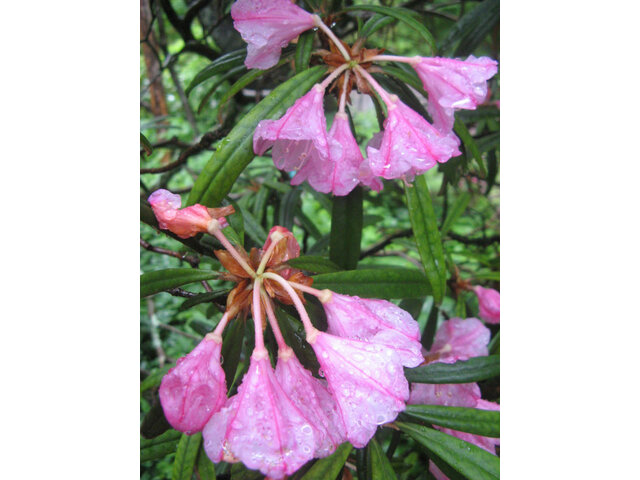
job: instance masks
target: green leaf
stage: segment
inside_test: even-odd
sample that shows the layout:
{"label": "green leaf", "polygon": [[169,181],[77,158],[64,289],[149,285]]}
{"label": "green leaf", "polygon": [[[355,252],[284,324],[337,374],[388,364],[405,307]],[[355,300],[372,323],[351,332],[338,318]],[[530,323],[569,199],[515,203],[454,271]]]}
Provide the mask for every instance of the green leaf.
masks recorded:
{"label": "green leaf", "polygon": [[150,389],[160,385],[162,379],[171,367],[169,364],[165,366],[157,369],[152,372],[141,382],[140,387],[140,392],[142,393]]}
{"label": "green leaf", "polygon": [[140,134],[140,142],[147,156],[151,155],[153,151],[152,145],[151,144],[147,138],[141,133]]}
{"label": "green leaf", "polygon": [[340,294],[355,295],[368,298],[397,299],[423,297],[432,293],[427,279],[422,272],[416,269],[404,268],[382,268],[378,269],[365,269],[314,275],[314,288],[322,289],[326,288]]}
{"label": "green leaf", "polygon": [[153,398],[151,407],[144,417],[140,427],[140,432],[143,437],[148,439],[152,439],[161,435],[172,428],[166,419],[159,399],[158,392],[156,391]]}
{"label": "green leaf", "polygon": [[197,455],[199,450],[202,437],[201,433],[197,433],[193,435],[188,435],[184,434],[179,441],[173,466],[172,475],[171,480],[191,480]]}
{"label": "green leaf", "polygon": [[322,233],[318,229],[314,221],[309,218],[303,211],[300,204],[296,207],[295,216],[299,220],[304,230],[312,237],[317,240],[322,237]]}
{"label": "green leaf", "polygon": [[359,33],[359,38],[366,38],[370,36],[378,30],[395,22],[396,18],[389,16],[380,14],[376,14],[369,18],[363,26]]}
{"label": "green leaf", "polygon": [[407,405],[403,414],[426,422],[448,428],[453,430],[465,432],[488,437],[500,438],[500,412],[473,408],[453,407],[438,405]]}
{"label": "green leaf", "polygon": [[496,335],[494,337],[490,342],[488,346],[489,351],[491,355],[500,353],[500,331],[498,331]]}
{"label": "green leaf", "polygon": [[362,234],[363,210],[363,191],[362,187],[358,186],[346,196],[334,197],[333,201],[329,255],[330,260],[345,270],[352,270],[356,268],[360,255],[360,250]]}
{"label": "green leaf", "polygon": [[315,255],[324,254],[328,249],[329,244],[330,240],[330,234],[326,234],[321,237],[305,252],[309,255]]}
{"label": "green leaf", "polygon": [[175,452],[179,441],[182,436],[182,433],[172,429],[159,436],[151,439],[145,439],[141,438],[140,445],[140,463],[152,460],[156,460],[162,458],[171,453]]}
{"label": "green leaf", "polygon": [[[469,11],[453,26],[443,44],[441,50],[449,52],[454,57],[465,56],[471,54],[480,44],[491,30],[499,21],[500,5],[500,0],[485,0],[478,3],[476,7]],[[454,51],[455,44],[457,47]]]}
{"label": "green leaf", "polygon": [[498,457],[474,445],[454,437],[424,426],[401,422],[395,422],[398,427],[427,449],[430,454],[450,466],[466,478],[476,480],[499,480],[500,461]]}
{"label": "green leaf", "polygon": [[371,458],[368,447],[367,446],[355,449],[356,471],[358,480],[372,480],[371,469]]}
{"label": "green leaf", "polygon": [[411,10],[399,7],[387,7],[375,5],[356,5],[343,9],[346,11],[369,11],[395,18],[404,23],[417,32],[426,42],[431,54],[435,53],[435,42],[431,33],[420,21],[415,18],[414,14]]}
{"label": "green leaf", "polygon": [[241,209],[244,222],[245,231],[249,236],[252,239],[259,245],[263,245],[267,237],[267,233],[259,222],[254,215],[250,213],[249,209]]}
{"label": "green leaf", "polygon": [[225,373],[225,377],[228,390],[230,390],[233,383],[240,358],[244,336],[245,326],[245,322],[240,319],[235,319],[228,325],[223,334],[223,341],[221,354],[222,358],[222,366]]}
{"label": "green leaf", "polygon": [[213,76],[227,71],[233,68],[243,64],[246,54],[246,47],[233,51],[218,58],[199,72],[196,75],[185,90],[185,94],[188,96],[193,89],[197,86]]}
{"label": "green leaf", "polygon": [[302,193],[302,190],[298,188],[294,188],[286,193],[281,199],[278,220],[278,224],[291,231],[293,228],[294,214],[300,202],[300,197]]}
{"label": "green leaf", "polygon": [[315,32],[312,30],[306,32],[299,36],[297,46],[296,44],[295,59],[295,65],[296,73],[300,73],[308,68],[311,57]]}
{"label": "green leaf", "polygon": [[387,74],[390,75],[407,84],[423,95],[424,98],[428,98],[428,95],[424,88],[422,83],[414,70],[410,68],[411,72],[400,67],[392,65],[388,63],[380,64],[380,68]]}
{"label": "green leaf", "polygon": [[244,74],[233,84],[229,88],[222,97],[219,102],[218,111],[234,96],[244,88],[266,73],[270,72],[286,63],[288,59],[282,59],[273,67],[267,70],[255,69],[250,70]]}
{"label": "green leaf", "polygon": [[439,310],[438,306],[434,303],[431,308],[427,320],[424,330],[421,337],[421,342],[424,347],[428,350],[431,348],[434,338],[438,321]]}
{"label": "green leaf", "polygon": [[481,176],[486,179],[487,175],[487,168],[477,145],[466,126],[459,119],[455,119],[454,129],[456,133],[461,139],[466,150],[468,160],[470,155],[474,158],[479,167]]}
{"label": "green leaf", "polygon": [[322,76],[326,71],[325,67],[319,66],[307,70],[293,77],[276,88],[241,119],[227,136],[219,144],[212,157],[199,175],[189,196],[188,205],[199,203],[206,205],[217,205],[228,194],[236,179],[254,157],[253,146],[253,135],[258,122],[264,119],[279,117],[301,96],[309,90]]}
{"label": "green leaf", "polygon": [[441,237],[446,235],[446,234],[451,228],[455,222],[465,210],[471,198],[471,194],[468,192],[464,192],[459,195],[454,203],[451,207],[443,224],[440,230]]}
{"label": "green leaf", "polygon": [[299,257],[288,260],[286,263],[292,267],[314,273],[328,273],[340,271],[342,269],[330,260],[322,256],[304,255]]}
{"label": "green leaf", "polygon": [[200,281],[213,279],[219,277],[219,272],[201,270],[189,268],[172,268],[144,273],[140,277],[140,294],[141,298],[160,292],[183,285]]}
{"label": "green leaf", "polygon": [[459,383],[470,383],[488,379],[500,375],[500,355],[489,355],[491,356],[473,357],[466,361],[459,361],[453,364],[435,363],[411,369],[405,369],[405,376],[409,382],[420,383],[442,384]]}
{"label": "green leaf", "polygon": [[232,205],[235,210],[235,214],[226,217],[229,224],[229,226],[224,229],[224,234],[232,244],[243,246],[244,244],[244,226],[245,224],[243,216],[243,211],[235,201],[227,198],[228,203]]}
{"label": "green leaf", "polygon": [[202,444],[198,453],[197,462],[197,478],[200,480],[216,480],[215,466],[211,460],[208,457],[204,448],[204,444]]}
{"label": "green leaf", "polygon": [[416,177],[413,186],[409,185],[405,187],[408,208],[415,240],[427,277],[431,285],[435,303],[440,304],[445,295],[447,273],[441,238],[438,229],[436,216],[431,201],[430,195],[424,174]]}
{"label": "green leaf", "polygon": [[199,115],[207,104],[210,98],[216,91],[225,81],[243,71],[247,69],[242,65],[233,68],[225,72],[219,77],[217,78],[215,83],[211,86],[201,100],[197,108],[197,112]]}
{"label": "green leaf", "polygon": [[369,453],[371,460],[371,476],[372,480],[397,480],[395,473],[387,457],[384,453],[381,447],[374,437],[368,444]]}
{"label": "green leaf", "polygon": [[332,480],[336,478],[341,471],[353,447],[350,443],[346,442],[338,447],[334,453],[329,456],[316,461],[309,471],[302,477],[302,480]]}
{"label": "green leaf", "polygon": [[221,289],[208,292],[202,293],[195,296],[187,299],[182,303],[178,309],[178,311],[184,311],[194,306],[202,303],[209,302],[215,299],[225,296],[229,291],[228,289]]}

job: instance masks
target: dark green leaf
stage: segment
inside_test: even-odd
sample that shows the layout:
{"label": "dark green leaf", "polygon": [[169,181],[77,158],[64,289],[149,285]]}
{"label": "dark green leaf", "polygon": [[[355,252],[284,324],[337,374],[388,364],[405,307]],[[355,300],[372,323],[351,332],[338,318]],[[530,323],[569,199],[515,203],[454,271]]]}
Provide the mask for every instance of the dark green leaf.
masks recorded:
{"label": "dark green leaf", "polygon": [[197,108],[197,112],[199,115],[207,104],[210,98],[225,81],[234,76],[247,69],[242,65],[233,68],[225,72],[221,75],[216,80],[208,90],[201,100]]}
{"label": "dark green leaf", "polygon": [[414,183],[405,187],[408,208],[415,240],[427,277],[431,285],[435,302],[439,304],[444,297],[447,273],[441,239],[437,224],[437,219],[432,204],[430,195],[424,174],[416,177]]}
{"label": "dark green leaf", "polygon": [[350,443],[346,442],[337,448],[335,452],[331,455],[315,462],[313,466],[304,476],[301,480],[332,480],[336,478],[341,471],[353,447]]}
{"label": "dark green leaf", "polygon": [[299,36],[297,46],[296,44],[295,59],[295,65],[296,73],[300,73],[308,68],[311,56],[315,34],[315,32],[311,30],[306,32]]}
{"label": "dark green leaf", "polygon": [[459,119],[455,119],[454,129],[456,133],[462,141],[467,153],[467,160],[470,156],[474,158],[479,167],[481,176],[486,179],[487,173],[487,168],[477,145],[466,126]]}
{"label": "dark green leaf", "polygon": [[423,306],[425,302],[425,298],[413,298],[409,299],[405,299],[400,302],[399,307],[404,310],[408,312],[414,319],[418,318],[422,310]]}
{"label": "dark green leaf", "polygon": [[381,447],[374,437],[368,444],[369,454],[371,461],[371,476],[372,480],[396,480],[397,478],[393,469],[387,457],[384,453]]}
{"label": "dark green leaf", "polygon": [[476,49],[499,20],[500,4],[500,0],[486,0],[478,3],[476,7],[469,11],[453,26],[444,42],[443,41],[442,50],[447,51],[454,57],[465,56],[471,54]]}
{"label": "dark green leaf", "polygon": [[195,87],[213,76],[227,71],[232,68],[242,65],[246,56],[246,48],[242,48],[231,52],[218,58],[208,65],[196,75],[185,90],[185,94],[188,96]]}
{"label": "dark green leaf", "polygon": [[244,246],[244,226],[245,224],[243,216],[243,211],[235,201],[230,199],[225,200],[234,207],[235,213],[226,217],[229,224],[229,226],[224,229],[224,234],[232,244]]}
{"label": "dark green leaf", "polygon": [[363,210],[363,191],[362,187],[358,186],[346,196],[335,197],[333,201],[329,255],[330,260],[346,270],[352,270],[356,268],[360,255],[360,250],[362,234]]}
{"label": "dark green leaf", "polygon": [[426,422],[458,431],[466,432],[478,435],[496,438],[500,438],[500,412],[496,411],[477,409],[473,408],[453,407],[437,405],[407,405],[403,414]]}
{"label": "dark green leaf", "polygon": [[310,234],[313,238],[317,240],[322,237],[322,233],[318,229],[314,221],[309,218],[303,211],[300,205],[298,205],[295,212],[295,216],[300,222],[305,231]]}
{"label": "dark green leaf", "polygon": [[443,224],[440,230],[440,235],[445,236],[448,231],[449,231],[455,222],[465,210],[471,198],[471,194],[468,192],[462,192],[451,207]]}
{"label": "dark green leaf", "polygon": [[355,450],[356,469],[358,480],[372,480],[371,469],[371,458],[368,447],[366,445],[365,447],[356,449]]}
{"label": "dark green leaf", "polygon": [[267,233],[257,219],[250,213],[248,209],[242,209],[242,213],[243,217],[245,230],[249,237],[255,241],[258,245],[263,245],[267,237]]}
{"label": "dark green leaf", "polygon": [[328,273],[340,271],[340,267],[325,257],[309,255],[304,255],[293,259],[292,259],[287,262],[292,267],[314,273]]}
{"label": "dark green leaf", "polygon": [[426,448],[430,454],[449,465],[466,478],[476,480],[499,480],[500,461],[498,457],[474,445],[454,437],[424,426],[396,421],[397,426]]}
{"label": "dark green leaf", "polygon": [[157,369],[152,372],[141,382],[140,387],[140,392],[142,393],[150,389],[160,385],[162,379],[171,367],[170,365],[166,365],[168,366],[161,367]]}
{"label": "dark green leaf", "polygon": [[423,95],[424,98],[428,98],[428,94],[425,90],[421,81],[414,70],[410,68],[409,71],[397,66],[392,65],[388,63],[380,64],[380,68],[387,74],[390,75],[407,84]]}
{"label": "dark green leaf", "polygon": [[258,78],[267,73],[272,71],[287,62],[287,59],[282,59],[273,67],[267,70],[255,69],[250,70],[244,74],[233,84],[230,87],[225,93],[220,100],[218,109],[222,109],[228,100],[234,96],[244,88],[249,85]]}
{"label": "dark green leaf", "polygon": [[149,411],[144,417],[140,428],[140,432],[144,438],[151,439],[157,437],[172,428],[166,419],[161,405],[159,399],[157,390],[154,395],[151,407]]}
{"label": "dark green leaf", "polygon": [[189,268],[173,268],[149,272],[145,273],[140,276],[140,296],[144,297],[186,284],[217,278],[219,274],[218,272],[201,270]]}
{"label": "dark green leaf", "polygon": [[196,305],[207,302],[211,302],[215,299],[225,296],[229,291],[228,289],[222,289],[209,292],[202,293],[190,298],[186,299],[179,307],[178,311],[184,311]]}
{"label": "dark green leaf", "polygon": [[381,268],[379,269],[365,269],[322,274],[314,276],[314,288],[322,289],[327,288],[338,293],[370,298],[397,299],[423,297],[432,293],[427,279],[422,272],[416,269],[402,268]]}
{"label": "dark green leaf", "polygon": [[193,435],[188,435],[184,434],[179,441],[173,466],[172,475],[171,480],[191,480],[202,437],[201,433],[197,433]]}
{"label": "dark green leaf", "polygon": [[223,335],[223,342],[221,354],[222,358],[222,366],[225,373],[227,388],[230,390],[234,380],[240,357],[244,337],[245,323],[242,319],[235,319],[227,326]]}
{"label": "dark green leaf", "polygon": [[307,255],[317,255],[325,253],[328,249],[330,240],[330,234],[326,234],[317,240],[307,251]]}
{"label": "dark green leaf", "polygon": [[247,469],[242,463],[236,463],[232,465],[230,479],[233,480],[263,480],[265,476],[258,471]]}
{"label": "dark green leaf", "polygon": [[304,71],[285,82],[276,88],[240,120],[225,139],[220,142],[212,157],[196,180],[189,197],[188,204],[200,203],[206,205],[217,205],[229,192],[236,179],[254,157],[253,146],[253,135],[258,122],[264,119],[280,117],[301,95],[307,92],[326,71],[325,67],[319,66]]}
{"label": "dark green leaf", "polygon": [[376,14],[369,18],[363,26],[359,33],[359,38],[365,38],[370,36],[378,30],[382,28],[395,22],[396,18],[389,16],[380,14]]}
{"label": "dark green leaf", "polygon": [[153,150],[152,146],[148,139],[141,133],[140,134],[140,142],[147,156],[151,154]]}
{"label": "dark green leaf", "polygon": [[175,452],[182,433],[172,429],[159,436],[151,439],[141,439],[140,444],[140,463],[152,460],[156,460],[162,458],[171,453]]}
{"label": "dark green leaf", "polygon": [[492,355],[496,354],[499,355],[500,351],[500,331],[498,331],[496,335],[492,339],[489,344],[488,347],[490,354]]}
{"label": "dark green leaf", "polygon": [[294,214],[299,204],[302,190],[298,188],[294,188],[286,193],[281,200],[278,218],[278,224],[291,231],[293,227]]}
{"label": "dark green leaf", "polygon": [[500,355],[489,355],[491,356],[473,357],[466,361],[459,361],[453,364],[435,363],[411,369],[405,369],[405,375],[408,381],[416,383],[446,384],[455,383],[467,383],[476,382],[494,377],[500,374]]}
{"label": "dark green leaf", "polygon": [[428,350],[431,348],[436,330],[438,319],[439,310],[438,306],[434,303],[431,308],[424,330],[422,334],[421,341],[422,345]]}
{"label": "dark green leaf", "polygon": [[208,457],[204,449],[204,445],[202,444],[198,453],[197,462],[197,478],[200,480],[216,480],[215,466],[211,460]]}
{"label": "dark green leaf", "polygon": [[[307,370],[317,373],[320,367],[314,352],[310,346],[306,341],[306,333],[299,319],[290,315],[283,308],[276,307],[275,312],[284,338],[287,344],[293,349],[296,356]],[[307,306],[311,305],[311,302],[307,302]]]}

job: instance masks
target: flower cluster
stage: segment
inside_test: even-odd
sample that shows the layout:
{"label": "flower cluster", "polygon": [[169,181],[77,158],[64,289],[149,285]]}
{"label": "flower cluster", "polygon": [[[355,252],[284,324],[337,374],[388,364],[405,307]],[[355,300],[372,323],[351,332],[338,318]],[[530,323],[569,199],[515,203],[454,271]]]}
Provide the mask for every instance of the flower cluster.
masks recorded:
{"label": "flower cluster", "polygon": [[[160,399],[167,419],[174,428],[189,434],[202,431],[205,451],[212,461],[242,462],[249,468],[258,470],[276,480],[294,472],[309,460],[330,455],[340,443],[348,441],[357,447],[364,447],[374,435],[378,426],[391,421],[404,409],[411,392],[402,367],[414,367],[423,362],[418,324],[408,313],[388,301],[360,298],[312,288],[312,279],[285,263],[299,255],[300,249],[292,233],[282,227],[274,227],[262,249],[253,249],[248,253],[238,246],[231,245],[222,232],[220,212],[212,216],[204,228],[221,242],[226,249],[214,252],[229,272],[222,277],[238,284],[228,296],[227,308],[218,325],[195,349],[177,363],[163,378],[160,389]],[[254,319],[255,343],[248,370],[236,394],[227,399],[225,376],[220,363],[223,330],[231,319],[250,313]],[[158,191],[150,197],[161,226],[185,237],[202,231],[207,209],[200,205],[179,209],[179,202],[167,191]],[[320,369],[316,377],[301,364],[285,341],[274,312],[276,301],[294,305],[305,328],[306,340],[316,354]],[[304,293],[316,296],[324,307],[328,325],[327,331],[321,331],[314,326],[304,307]],[[278,346],[277,362],[274,369],[264,342],[266,323],[270,325]]]}
{"label": "flower cluster", "polygon": [[[290,183],[296,185],[306,181],[318,192],[345,195],[360,184],[379,191],[382,187],[381,179],[403,179],[408,182],[436,165],[460,154],[460,141],[453,132],[454,111],[458,109],[474,109],[486,99],[488,91],[487,81],[497,73],[497,62],[487,57],[476,58],[470,55],[466,60],[440,58],[379,55],[380,51],[363,49],[357,44],[351,48],[338,39],[317,15],[311,14],[287,0],[238,0],[231,9],[235,27],[248,44],[247,67],[264,69],[275,65],[284,46],[304,31],[316,27],[323,31],[332,42],[332,51],[324,54],[323,59],[330,67],[330,75],[301,98],[278,120],[262,120],[254,133],[254,153],[261,155],[271,148],[273,161],[278,169],[297,172]],[[406,62],[414,68],[428,95],[427,111],[431,115],[433,124],[382,88],[368,71],[379,61]],[[383,131],[374,137],[367,147],[367,159],[362,155],[349,126],[345,106],[354,83],[364,93],[377,93],[387,110]],[[339,87],[340,94],[339,109],[328,132],[322,103],[325,91],[334,80]]]}

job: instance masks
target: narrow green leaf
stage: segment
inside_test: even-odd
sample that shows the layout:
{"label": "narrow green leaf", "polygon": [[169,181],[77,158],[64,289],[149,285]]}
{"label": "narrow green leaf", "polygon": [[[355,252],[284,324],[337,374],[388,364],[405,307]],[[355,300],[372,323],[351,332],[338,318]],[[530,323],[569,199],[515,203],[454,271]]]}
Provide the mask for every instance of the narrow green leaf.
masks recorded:
{"label": "narrow green leaf", "polygon": [[491,30],[499,21],[500,5],[500,0],[485,0],[478,3],[476,7],[464,14],[451,29],[447,37],[443,42],[441,50],[448,52],[454,57],[465,56],[471,54],[480,44]]}
{"label": "narrow green leaf", "polygon": [[325,67],[319,66],[307,70],[291,78],[276,88],[266,97],[246,114],[235,126],[226,138],[221,141],[212,157],[198,177],[189,195],[188,204],[200,203],[206,205],[217,205],[228,194],[236,179],[254,157],[253,146],[253,135],[258,122],[264,119],[279,117],[302,95],[312,87],[322,76],[326,71]]}
{"label": "narrow green leaf", "polygon": [[369,454],[371,461],[371,476],[372,480],[397,480],[395,473],[387,457],[384,453],[381,447],[374,437],[368,444]]}
{"label": "narrow green leaf", "polygon": [[387,74],[390,75],[407,84],[423,95],[424,98],[428,98],[428,95],[424,88],[422,83],[414,70],[410,68],[411,72],[389,63],[380,64],[380,68]]}
{"label": "narrow green leaf", "polygon": [[152,145],[151,144],[147,138],[141,133],[140,134],[140,142],[147,156],[151,155],[153,151]]}
{"label": "narrow green leaf", "polygon": [[363,191],[362,187],[358,186],[346,196],[336,197],[333,200],[329,254],[330,260],[346,270],[352,270],[356,268],[360,255],[361,240],[362,236],[363,208]]}
{"label": "narrow green leaf", "polygon": [[278,220],[278,224],[292,231],[293,226],[294,214],[299,204],[302,190],[298,188],[294,188],[285,194],[281,199]]}
{"label": "narrow green leaf", "polygon": [[359,38],[367,38],[380,29],[393,23],[398,19],[390,16],[379,14],[375,14],[365,22],[359,33]]}
{"label": "narrow green leaf", "polygon": [[435,53],[435,42],[431,33],[420,21],[416,19],[414,12],[405,8],[397,7],[387,7],[375,5],[356,5],[343,9],[346,11],[372,11],[376,13],[386,15],[395,18],[404,23],[421,35],[425,41],[430,50],[430,53]]}
{"label": "narrow green leaf", "polygon": [[234,463],[231,468],[230,476],[230,480],[263,480],[265,476],[258,471],[254,470],[250,470],[241,463]]}
{"label": "narrow green leaf", "polygon": [[219,101],[218,111],[234,96],[244,88],[266,73],[270,72],[286,63],[288,59],[282,59],[273,67],[267,70],[255,69],[250,70],[241,76],[237,81],[232,84]]}
{"label": "narrow green leaf", "polygon": [[464,192],[459,195],[454,203],[451,207],[443,224],[440,230],[440,234],[444,237],[454,224],[455,222],[465,210],[471,198],[471,194],[468,192]]}
{"label": "narrow green leaf", "polygon": [[500,375],[500,355],[489,355],[491,356],[473,357],[466,361],[459,361],[453,364],[437,363],[433,363],[420,367],[409,369],[405,369],[405,376],[409,382],[420,383],[442,384],[459,383],[470,383],[488,379]]}
{"label": "narrow green leaf", "polygon": [[332,480],[336,478],[341,471],[353,447],[350,443],[346,442],[338,447],[334,453],[329,456],[316,461],[312,467],[302,478],[302,480]]}
{"label": "narrow green leaf", "polygon": [[487,178],[487,168],[476,143],[465,124],[458,119],[455,119],[454,129],[456,133],[462,141],[467,153],[467,158],[472,157],[476,162],[480,170],[480,173],[483,178]]}
{"label": "narrow green leaf", "polygon": [[371,458],[368,447],[366,446],[364,447],[355,449],[356,470],[357,474],[358,480],[372,480],[371,469]]}
{"label": "narrow green leaf", "polygon": [[140,294],[141,298],[186,284],[217,278],[220,272],[200,270],[189,268],[172,268],[144,273],[140,277]]}
{"label": "narrow green leaf", "polygon": [[197,433],[193,435],[188,435],[184,434],[179,441],[173,466],[172,475],[171,480],[191,480],[202,437],[202,433]]}
{"label": "narrow green leaf", "polygon": [[213,76],[227,71],[232,68],[243,64],[246,54],[246,48],[235,50],[218,58],[199,72],[196,75],[185,90],[185,94],[188,96],[195,87]]}
{"label": "narrow green leaf", "polygon": [[305,252],[309,255],[318,255],[323,254],[328,251],[329,244],[330,240],[330,234],[326,234],[320,238]]}
{"label": "narrow green leaf", "polygon": [[426,422],[448,428],[453,430],[465,432],[488,437],[500,438],[500,412],[473,408],[453,407],[438,405],[407,405],[403,414]]}
{"label": "narrow green leaf", "polygon": [[300,205],[298,205],[295,212],[295,216],[300,222],[305,231],[310,234],[313,238],[317,240],[322,237],[322,233],[318,229],[314,221],[309,218],[303,211]]}
{"label": "narrow green leaf", "polygon": [[405,299],[400,302],[399,307],[404,310],[408,312],[414,319],[418,318],[422,310],[423,306],[425,302],[425,298],[413,298],[409,299]]}
{"label": "narrow green leaf", "polygon": [[159,399],[158,392],[156,391],[153,398],[151,407],[144,417],[140,427],[140,432],[143,437],[147,439],[152,439],[161,435],[172,428],[166,419]]}
{"label": "narrow green leaf", "polygon": [[[284,338],[287,344],[293,349],[296,356],[304,367],[311,372],[317,372],[320,367],[314,352],[310,346],[306,341],[306,333],[299,319],[290,315],[283,308],[276,307],[275,312]],[[307,306],[311,306],[311,302],[307,302]]]}
{"label": "narrow green leaf", "polygon": [[446,266],[441,239],[437,224],[437,219],[433,209],[430,195],[424,175],[419,175],[415,180],[412,186],[408,184],[405,188],[409,213],[415,240],[427,277],[431,285],[435,302],[439,305],[444,297],[446,286]]}
{"label": "narrow green leaf", "polygon": [[421,343],[428,351],[431,347],[434,339],[438,321],[439,310],[438,306],[434,303],[431,308],[427,320],[424,330],[421,337]]}
{"label": "narrow green leaf", "polygon": [[430,295],[431,291],[428,280],[423,273],[416,269],[402,268],[382,268],[378,269],[365,269],[314,275],[314,288],[322,289],[327,288],[337,293],[372,298],[392,299],[415,298]]}
{"label": "narrow green leaf", "polygon": [[140,445],[140,463],[152,460],[156,460],[164,457],[171,453],[175,452],[182,433],[172,429],[153,439],[145,439],[141,438]]}
{"label": "narrow green leaf", "polygon": [[254,216],[248,209],[242,209],[242,213],[244,221],[244,225],[246,233],[258,244],[261,245],[265,242],[267,237],[267,233],[259,222]]}
{"label": "narrow green leaf", "polygon": [[286,263],[292,267],[314,273],[330,273],[339,271],[342,269],[330,260],[324,257],[311,255],[304,255],[299,257],[291,259]]}
{"label": "narrow green leaf", "polygon": [[315,32],[311,30],[306,32],[299,36],[297,46],[296,44],[295,59],[295,65],[296,73],[300,73],[308,68],[311,57]]}
{"label": "narrow green leaf", "polygon": [[142,393],[150,389],[160,385],[162,379],[171,367],[169,364],[165,366],[157,369],[152,372],[141,382],[140,387],[140,392]]}
{"label": "narrow green leaf", "polygon": [[430,454],[435,456],[468,479],[479,480],[499,480],[500,461],[498,457],[474,445],[431,428],[410,423],[396,422],[396,425],[428,450]]}
{"label": "narrow green leaf", "polygon": [[225,377],[228,390],[230,390],[233,383],[240,358],[244,336],[245,326],[245,322],[240,319],[235,319],[228,325],[223,334],[223,341],[221,354],[222,358],[222,366],[225,373]]}
{"label": "narrow green leaf", "polygon": [[244,230],[245,224],[243,216],[243,211],[235,201],[228,198],[225,200],[234,207],[235,213],[226,217],[229,224],[229,226],[224,229],[224,233],[231,243],[237,245],[244,246]]}
{"label": "narrow green leaf", "polygon": [[228,289],[221,289],[208,292],[202,293],[195,296],[187,299],[182,303],[178,309],[178,311],[184,311],[196,305],[201,304],[206,302],[210,302],[215,299],[225,296],[229,291]]}
{"label": "narrow green leaf", "polygon": [[490,342],[488,346],[489,351],[491,355],[497,354],[498,356],[500,353],[500,331],[498,331],[496,335],[494,337]]}
{"label": "narrow green leaf", "polygon": [[[252,211],[257,223],[261,224],[265,214],[266,210],[267,201],[269,197],[271,189],[267,185],[263,183],[260,187],[254,198],[254,201]],[[266,231],[264,237],[266,240]]]}
{"label": "narrow green leaf", "polygon": [[216,78],[216,80],[201,99],[197,109],[197,113],[201,114],[205,106],[207,106],[210,98],[225,81],[234,76],[246,70],[244,66],[240,65],[229,70],[223,73],[223,74]]}
{"label": "narrow green leaf", "polygon": [[211,460],[208,457],[204,448],[204,444],[202,444],[198,453],[197,462],[197,478],[200,480],[216,480],[215,466]]}

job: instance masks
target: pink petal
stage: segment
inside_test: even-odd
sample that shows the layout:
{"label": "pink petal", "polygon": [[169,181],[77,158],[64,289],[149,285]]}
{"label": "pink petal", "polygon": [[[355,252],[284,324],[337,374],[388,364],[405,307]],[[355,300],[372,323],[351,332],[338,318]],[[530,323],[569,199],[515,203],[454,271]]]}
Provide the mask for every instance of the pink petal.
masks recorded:
{"label": "pink petal", "polygon": [[481,397],[481,393],[477,383],[459,384],[417,384],[412,384],[410,399],[407,404],[424,405],[438,405],[458,407],[467,407],[472,408],[476,406]]}
{"label": "pink petal", "polygon": [[294,472],[313,457],[319,432],[305,416],[293,404],[277,381],[267,354],[258,355],[255,351],[251,358],[250,367],[239,388],[238,393],[229,399],[224,407],[212,417],[203,430],[204,448],[210,459],[214,462],[240,460],[250,469],[256,469],[274,479],[280,479]]}
{"label": "pink petal", "polygon": [[327,379],[330,391],[337,402],[346,430],[348,440],[357,448],[365,446],[375,433],[377,426],[394,420],[399,412],[404,410],[409,394],[408,384],[399,358],[394,351],[381,345],[346,339],[317,331],[317,336],[310,341],[321,366],[321,372]]}
{"label": "pink petal", "polygon": [[475,286],[474,291],[478,297],[479,305],[480,317],[488,323],[496,324],[500,322],[500,296],[499,292],[493,289],[479,286]]}
{"label": "pink petal", "polygon": [[314,456],[321,458],[329,455],[335,451],[336,447],[346,440],[345,428],[335,401],[327,389],[326,384],[313,377],[310,372],[303,367],[291,350],[279,354],[275,372],[276,378],[291,401],[312,423],[317,429],[319,434]]}
{"label": "pink petal", "polygon": [[432,460],[429,460],[429,470],[437,480],[449,480],[449,479],[437,466]]}
{"label": "pink petal", "polygon": [[388,108],[388,115],[384,123],[384,131],[380,147],[376,148],[370,144],[367,148],[367,152],[371,169],[374,175],[381,176],[386,179],[403,178],[411,182],[415,176],[424,172],[435,166],[438,162],[442,163],[447,161],[452,157],[461,154],[458,149],[459,141],[452,133],[444,135],[437,130],[420,115],[398,100]]}
{"label": "pink petal", "polygon": [[414,67],[424,86],[429,95],[428,111],[432,115],[435,127],[444,132],[449,131],[453,128],[454,120],[453,109],[475,109],[477,105],[483,102],[487,95],[487,81],[497,73],[497,62],[487,57],[476,58],[470,55],[466,61],[438,57],[434,58],[423,57]]}
{"label": "pink petal", "polygon": [[[189,238],[199,233],[207,231],[207,226],[212,218],[205,206],[198,204],[181,209],[179,209],[181,202],[179,195],[175,195],[166,190],[161,189],[152,193],[148,200],[158,221],[159,228],[169,230],[181,238]],[[221,223],[225,218],[221,217]]]}
{"label": "pink petal", "polygon": [[167,420],[177,430],[190,434],[200,431],[213,414],[221,408],[226,399],[226,391],[225,374],[220,365],[221,338],[208,334],[188,355],[179,359],[174,367],[163,377],[159,391],[160,400]]}
{"label": "pink petal", "polygon": [[463,319],[453,318],[442,324],[436,333],[433,344],[430,351],[431,355],[439,355],[438,361],[446,363],[453,363],[459,360],[467,360],[472,357],[483,356],[489,355],[487,346],[490,339],[490,332],[486,326],[480,321],[474,318]]}
{"label": "pink petal", "polygon": [[277,231],[283,235],[287,240],[286,254],[281,261],[285,262],[293,258],[299,257],[300,253],[300,247],[293,233],[284,227],[280,226],[274,226],[270,230],[262,250],[265,251],[268,249],[272,242],[271,238],[271,234]]}
{"label": "pink petal", "polygon": [[424,360],[417,322],[409,314],[392,303],[384,300],[365,299],[355,296],[342,295],[332,292],[330,300],[323,304],[327,316],[328,328],[327,332],[342,337],[385,345],[395,351],[404,366],[415,367],[421,364]]}
{"label": "pink petal", "polygon": [[312,15],[294,4],[289,0],[237,0],[231,8],[231,15],[234,21],[234,27],[248,44],[245,65],[249,68],[267,69],[273,66],[278,62],[282,48],[301,33],[315,26]]}

